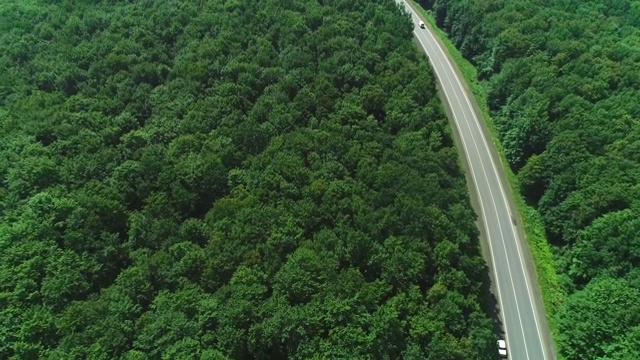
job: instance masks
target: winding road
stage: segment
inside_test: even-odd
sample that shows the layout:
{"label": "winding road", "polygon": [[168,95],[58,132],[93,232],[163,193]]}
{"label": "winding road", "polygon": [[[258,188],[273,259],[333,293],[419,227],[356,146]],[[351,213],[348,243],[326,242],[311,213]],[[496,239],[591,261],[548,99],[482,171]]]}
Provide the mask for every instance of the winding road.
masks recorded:
{"label": "winding road", "polygon": [[480,123],[481,117],[472,104],[471,98],[446,51],[433,33],[429,25],[424,28],[418,26],[419,21],[423,20],[413,7],[404,0],[395,0],[399,5],[403,5],[411,16],[415,26],[414,35],[429,58],[440,85],[440,89],[446,101],[463,147],[469,171],[478,200],[480,216],[484,227],[481,231],[486,239],[484,245],[489,247],[494,291],[498,299],[509,359],[518,360],[549,360],[556,359],[550,334],[536,282],[525,260],[525,256],[529,256],[528,247],[514,224],[515,219],[505,191],[506,185],[500,180],[504,177],[500,163],[491,155],[495,150],[483,131]]}

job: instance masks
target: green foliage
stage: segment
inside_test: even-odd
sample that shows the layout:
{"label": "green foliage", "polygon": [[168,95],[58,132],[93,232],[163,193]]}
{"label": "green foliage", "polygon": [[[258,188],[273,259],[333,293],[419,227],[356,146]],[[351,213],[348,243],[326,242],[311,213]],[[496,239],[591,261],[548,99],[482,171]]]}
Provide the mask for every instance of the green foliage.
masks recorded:
{"label": "green foliage", "polygon": [[[624,279],[599,278],[591,282],[580,292],[574,294],[563,304],[557,315],[560,329],[560,345],[564,349],[567,359],[601,358],[619,350],[615,348],[626,348],[624,342],[633,341],[634,331],[629,336],[627,333],[629,329],[640,325],[640,305],[637,300],[640,296],[640,290],[632,287]],[[624,343],[617,346],[611,345],[623,338]]]}
{"label": "green foliage", "polygon": [[0,359],[105,359],[489,359],[494,355],[495,337],[481,297],[486,268],[479,251],[477,231],[464,180],[427,61],[413,46],[410,19],[391,1],[146,1],[48,2],[35,0],[0,3]]}
{"label": "green foliage", "polygon": [[621,277],[631,272],[640,261],[640,244],[635,238],[640,232],[640,218],[637,213],[631,209],[626,209],[618,212],[610,213],[596,220],[588,227],[579,233],[575,247],[572,252],[572,259],[569,274],[577,283],[583,284],[600,275],[605,274],[614,277]]}
{"label": "green foliage", "polygon": [[[483,83],[499,137],[509,164],[517,176],[522,195],[538,210],[549,240],[556,250],[557,267],[566,279],[566,291],[573,293],[567,301],[582,295],[592,281],[601,276],[627,280],[632,288],[640,288],[637,279],[637,220],[640,195],[638,185],[640,170],[638,120],[640,112],[638,95],[640,88],[637,68],[640,61],[640,23],[637,3],[633,1],[552,1],[544,3],[515,0],[497,2],[457,1],[420,1],[432,10],[438,25],[446,30],[454,42],[479,70],[478,77]],[[585,333],[570,332],[577,342],[560,341],[560,353],[570,358],[633,358],[634,335],[606,339],[607,346],[592,343]],[[633,334],[636,323],[610,323],[610,331]],[[572,318],[571,311],[563,307],[563,318]]]}

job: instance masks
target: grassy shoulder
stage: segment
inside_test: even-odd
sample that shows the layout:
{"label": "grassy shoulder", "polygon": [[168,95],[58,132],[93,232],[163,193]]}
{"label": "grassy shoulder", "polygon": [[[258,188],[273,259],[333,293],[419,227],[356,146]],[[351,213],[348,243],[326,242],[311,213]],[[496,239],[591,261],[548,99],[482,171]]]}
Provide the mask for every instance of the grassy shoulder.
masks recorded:
{"label": "grassy shoulder", "polygon": [[525,236],[529,245],[535,265],[547,316],[553,336],[557,340],[557,327],[553,319],[555,312],[566,296],[560,284],[555,270],[552,252],[547,240],[539,213],[525,202],[519,190],[518,180],[508,165],[494,125],[489,114],[486,93],[482,85],[477,81],[477,71],[473,65],[465,59],[445,33],[436,26],[434,18],[430,12],[422,8],[415,1],[411,0],[414,8],[419,10],[426,20],[435,30],[442,42],[447,48],[465,79],[468,87],[472,91],[489,131],[511,188],[515,204],[522,219]]}

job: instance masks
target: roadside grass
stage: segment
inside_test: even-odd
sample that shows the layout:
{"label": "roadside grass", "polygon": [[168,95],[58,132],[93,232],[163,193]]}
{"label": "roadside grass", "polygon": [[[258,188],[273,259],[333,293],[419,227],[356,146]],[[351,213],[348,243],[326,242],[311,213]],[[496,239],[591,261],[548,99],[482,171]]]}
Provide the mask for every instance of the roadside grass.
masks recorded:
{"label": "roadside grass", "polygon": [[566,296],[560,284],[558,276],[555,270],[553,254],[547,240],[540,215],[533,207],[527,204],[521,194],[517,178],[509,166],[505,156],[504,151],[489,113],[486,92],[482,84],[477,81],[477,71],[473,65],[465,59],[449,38],[446,33],[437,27],[433,15],[413,0],[410,0],[416,9],[420,12],[435,31],[455,61],[475,99],[484,119],[508,180],[517,210],[522,220],[524,232],[535,264],[538,280],[544,302],[546,314],[556,346],[558,352],[557,325],[554,320],[554,315]]}

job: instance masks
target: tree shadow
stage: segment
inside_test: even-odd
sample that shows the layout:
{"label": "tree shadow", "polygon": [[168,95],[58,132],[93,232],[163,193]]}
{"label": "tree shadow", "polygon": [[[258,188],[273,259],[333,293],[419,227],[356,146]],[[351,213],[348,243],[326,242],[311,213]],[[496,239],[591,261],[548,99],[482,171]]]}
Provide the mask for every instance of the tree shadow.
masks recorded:
{"label": "tree shadow", "polygon": [[491,317],[494,333],[501,339],[505,338],[504,328],[500,316],[500,309],[499,302],[492,290],[493,280],[488,266],[485,266],[483,272],[482,298],[484,299],[483,306],[487,314]]}

